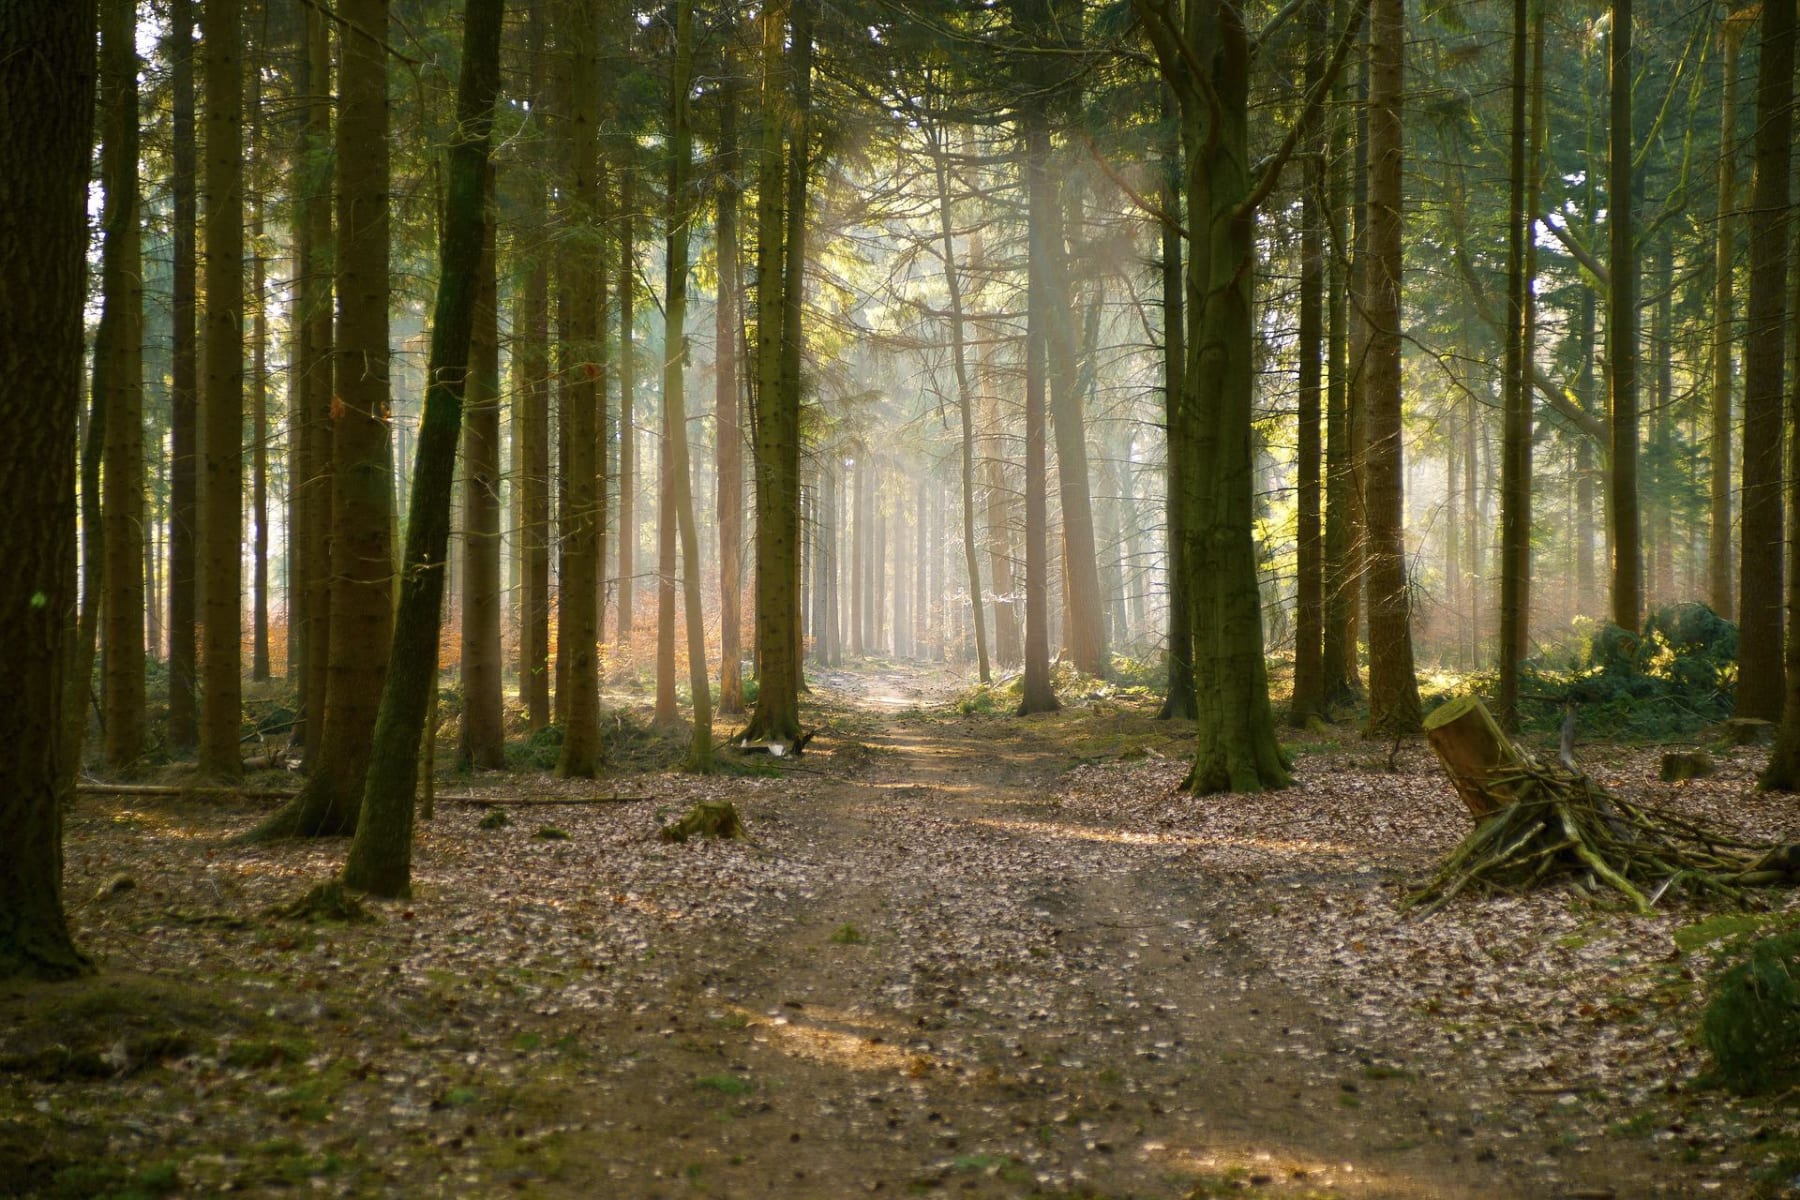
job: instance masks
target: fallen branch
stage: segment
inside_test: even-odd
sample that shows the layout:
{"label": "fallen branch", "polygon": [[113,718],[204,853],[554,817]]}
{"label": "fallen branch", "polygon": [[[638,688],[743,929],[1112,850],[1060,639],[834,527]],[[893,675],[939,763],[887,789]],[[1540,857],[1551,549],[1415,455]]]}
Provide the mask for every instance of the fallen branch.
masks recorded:
{"label": "fallen branch", "polygon": [[1639,912],[1647,912],[1672,888],[1744,902],[1751,887],[1800,884],[1800,848],[1746,842],[1689,817],[1618,798],[1574,766],[1573,750],[1566,735],[1559,765],[1542,765],[1507,739],[1478,700],[1468,696],[1444,705],[1425,721],[1428,738],[1477,825],[1425,886],[1403,902],[1401,909],[1432,913],[1462,891],[1519,892],[1568,878],[1593,880],[1624,896]]}
{"label": "fallen branch", "polygon": [[[226,786],[144,785],[86,783],[76,786],[77,795],[167,797],[187,797],[199,799],[235,799],[288,800],[299,794],[297,789],[270,789],[236,788]],[[463,794],[437,795],[436,802],[477,806],[571,806],[649,802],[657,799],[652,796],[619,795],[566,797],[516,797]]]}

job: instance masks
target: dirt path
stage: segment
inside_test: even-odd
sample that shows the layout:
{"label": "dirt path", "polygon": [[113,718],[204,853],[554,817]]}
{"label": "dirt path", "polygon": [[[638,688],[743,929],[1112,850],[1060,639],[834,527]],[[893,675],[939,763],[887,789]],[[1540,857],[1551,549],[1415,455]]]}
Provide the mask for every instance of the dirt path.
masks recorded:
{"label": "dirt path", "polygon": [[608,1136],[578,1154],[582,1176],[606,1166],[625,1194],[822,1197],[948,1189],[952,1194],[1186,1197],[1258,1186],[1279,1194],[1402,1197],[1546,1196],[1567,1185],[1561,1171],[1526,1168],[1470,1126],[1466,1098],[1433,1090],[1347,1035],[1324,1007],[1276,981],[1215,899],[1221,882],[1190,870],[1165,846],[1135,844],[1105,826],[1067,819],[1053,795],[1066,752],[1022,727],[907,716],[930,686],[867,678],[836,682],[879,716],[866,728],[858,766],[790,801],[756,806],[752,825],[781,827],[780,843],[802,853],[803,907],[776,896],[750,925],[789,923],[779,938],[743,943],[728,932],[681,951],[686,970],[663,1001],[677,1030],[706,1022],[696,1003],[744,1022],[707,1049],[745,1089],[734,1103],[691,1086],[693,1067],[646,1052],[639,1076],[657,1115],[613,1124]]}
{"label": "dirt path", "polygon": [[[1596,1086],[1569,1084],[1587,1056],[1612,1055],[1604,1027],[1481,1017],[1493,985],[1463,987],[1465,971],[1548,971],[1480,931],[1395,929],[1387,881],[1439,851],[1382,831],[1389,816],[1350,787],[1334,810],[1316,794],[1206,805],[1168,796],[1185,735],[1118,708],[1033,720],[950,713],[948,677],[873,671],[814,679],[826,727],[804,758],[766,779],[656,775],[577,786],[532,776],[465,782],[512,806],[512,825],[489,829],[491,809],[447,805],[420,833],[414,902],[380,907],[375,925],[299,927],[257,915],[341,862],[343,843],[241,849],[221,840],[258,814],[214,805],[86,805],[70,817],[69,890],[81,939],[107,963],[101,979],[58,989],[0,991],[0,1195],[312,1190],[336,1195],[815,1198],[916,1194],[1190,1199],[1251,1189],[1281,1196],[1498,1197],[1698,1195],[1717,1188],[1730,1146],[1594,1136],[1623,1111]],[[755,843],[658,844],[654,826],[694,799],[721,795],[742,808]],[[1413,961],[1432,1021],[1411,1018],[1370,976]],[[1331,914],[1340,944],[1321,974],[1290,952]],[[583,799],[582,789],[648,800],[527,809],[522,801]],[[1481,965],[1459,936],[1498,956]]]}

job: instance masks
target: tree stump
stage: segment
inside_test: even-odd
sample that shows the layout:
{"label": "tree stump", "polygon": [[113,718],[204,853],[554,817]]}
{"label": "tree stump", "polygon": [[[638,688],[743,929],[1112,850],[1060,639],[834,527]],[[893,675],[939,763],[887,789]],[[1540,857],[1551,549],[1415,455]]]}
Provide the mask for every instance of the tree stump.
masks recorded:
{"label": "tree stump", "polygon": [[1687,752],[1672,752],[1663,754],[1660,769],[1660,779],[1664,782],[1683,782],[1693,779],[1706,777],[1714,774],[1714,763],[1710,755],[1704,750]]}
{"label": "tree stump", "polygon": [[1721,730],[1725,738],[1731,745],[1738,746],[1764,745],[1773,741],[1775,729],[1773,722],[1755,718],[1732,718],[1722,723]]}
{"label": "tree stump", "polygon": [[1515,801],[1513,785],[1527,763],[1476,696],[1465,696],[1452,699],[1431,712],[1423,721],[1426,736],[1472,817],[1478,822]]}

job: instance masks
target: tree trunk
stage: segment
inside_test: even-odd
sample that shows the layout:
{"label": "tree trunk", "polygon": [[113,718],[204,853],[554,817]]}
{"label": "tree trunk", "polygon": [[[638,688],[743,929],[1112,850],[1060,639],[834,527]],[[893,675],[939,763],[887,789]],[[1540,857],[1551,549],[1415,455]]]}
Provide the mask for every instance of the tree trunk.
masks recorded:
{"label": "tree trunk", "polygon": [[301,643],[304,647],[299,736],[303,763],[309,771],[316,764],[323,733],[329,681],[330,614],[332,585],[330,532],[333,526],[333,443],[334,351],[333,346],[332,181],[329,163],[332,133],[330,26],[322,12],[305,9],[307,54],[305,122],[297,171],[305,170],[305,184],[296,188],[301,248],[298,288],[301,315],[301,471],[290,470],[298,500],[299,527],[295,532],[305,597]]}
{"label": "tree trunk", "polygon": [[[520,493],[523,608],[520,636],[520,690],[529,729],[535,731],[550,723],[549,617],[550,613],[549,340],[549,280],[550,232],[545,182],[533,172],[525,171],[522,224],[539,239],[527,261],[514,302],[515,435],[521,439],[522,472],[517,484]],[[544,80],[545,38],[544,0],[531,0],[527,28],[529,74],[526,86],[535,113],[542,111],[547,91]]]}
{"label": "tree trunk", "polygon": [[1713,608],[1724,619],[1733,620],[1736,612],[1731,561],[1731,465],[1734,280],[1736,253],[1736,141],[1738,52],[1747,23],[1741,15],[1727,15],[1723,31],[1723,81],[1720,118],[1717,204],[1716,208],[1712,354],[1713,368],[1709,456],[1708,597]]}
{"label": "tree trunk", "polygon": [[195,129],[193,0],[170,0],[172,146],[172,319],[169,563],[169,709],[167,735],[172,750],[185,753],[198,742],[198,697],[196,687],[197,592],[198,370],[197,314],[197,147]]}
{"label": "tree trunk", "polygon": [[1376,0],[1371,7],[1369,129],[1369,273],[1367,302],[1368,356],[1365,368],[1367,415],[1366,501],[1368,560],[1367,573],[1370,656],[1368,732],[1373,736],[1402,737],[1417,734],[1421,717],[1410,630],[1410,594],[1404,542],[1401,363],[1402,165],[1404,0]]}
{"label": "tree trunk", "polygon": [[1772,3],[1762,6],[1753,192],[1748,224],[1751,263],[1744,348],[1744,444],[1741,498],[1741,563],[1739,577],[1740,655],[1734,715],[1775,721],[1781,715],[1784,694],[1783,625],[1782,401],[1785,373],[1785,305],[1796,17],[1792,5]]}
{"label": "tree trunk", "polygon": [[716,516],[718,527],[720,594],[720,646],[721,660],[719,709],[722,714],[739,715],[744,711],[742,663],[743,434],[739,418],[738,351],[739,304],[738,217],[740,190],[737,179],[740,162],[735,116],[742,97],[733,62],[720,94],[717,209],[718,299],[715,323]]}
{"label": "tree trunk", "polygon": [[[1324,581],[1321,518],[1321,441],[1322,369],[1326,351],[1323,308],[1325,283],[1323,222],[1324,176],[1326,145],[1321,117],[1314,113],[1302,138],[1310,154],[1304,166],[1301,209],[1301,265],[1298,345],[1297,514],[1297,568],[1294,679],[1288,719],[1295,726],[1304,727],[1310,719],[1327,717],[1323,654]],[[1320,86],[1326,63],[1326,0],[1310,0],[1305,10],[1306,50],[1305,85],[1308,95]]]}
{"label": "tree trunk", "polygon": [[86,972],[92,966],[72,942],[62,904],[62,810],[77,764],[64,759],[60,727],[68,670],[68,627],[74,596],[76,419],[81,404],[87,239],[86,208],[95,95],[95,14],[92,2],[0,6],[0,110],[12,115],[0,131],[0,289],[8,297],[6,321],[0,322],[0,479],[12,514],[0,534],[10,569],[0,575],[0,604],[10,616],[0,624],[0,650],[10,678],[0,697],[0,738],[8,749],[0,759],[0,978],[62,979]]}
{"label": "tree trunk", "polygon": [[437,695],[437,662],[457,444],[468,377],[480,366],[471,362],[472,331],[491,278],[492,233],[488,225],[489,137],[498,82],[503,0],[468,0],[463,23],[464,41],[457,107],[457,137],[451,146],[424,412],[421,419],[394,636],[394,661],[382,694],[361,814],[343,872],[345,886],[387,897],[409,896],[414,795],[426,718]]}
{"label": "tree trunk", "polygon": [[1611,460],[1608,478],[1612,540],[1611,619],[1615,625],[1634,632],[1639,628],[1642,604],[1642,573],[1638,481],[1638,274],[1633,216],[1632,153],[1632,0],[1612,0],[1609,51],[1611,75],[1607,205],[1610,241],[1610,285],[1608,293],[1607,354],[1610,377]]}
{"label": "tree trunk", "polygon": [[620,262],[618,297],[620,330],[618,360],[620,390],[618,484],[618,574],[617,625],[620,642],[626,642],[634,626],[638,535],[637,494],[636,357],[635,353],[636,241],[636,148],[626,138],[619,170]]}
{"label": "tree trunk", "polygon": [[[1331,122],[1326,214],[1331,241],[1328,274],[1328,344],[1329,366],[1325,411],[1326,498],[1323,553],[1324,601],[1321,666],[1327,707],[1354,694],[1352,675],[1356,654],[1354,611],[1355,576],[1351,569],[1352,495],[1356,474],[1351,458],[1349,410],[1349,256],[1350,199],[1349,162],[1354,125],[1349,103],[1351,87],[1341,79],[1334,89],[1334,114]],[[1449,489],[1454,494],[1454,478]]]}
{"label": "tree trunk", "polygon": [[[797,369],[790,388],[784,361],[791,341],[797,364],[802,330],[799,326],[799,297],[786,294],[800,285],[808,167],[811,52],[810,0],[794,0],[791,49],[783,51],[789,6],[788,0],[769,0],[762,11],[762,139],[758,159],[757,384],[755,402],[756,531],[755,543],[758,698],[745,737],[752,740],[791,742],[799,737],[800,648],[795,637],[795,581],[798,563],[799,405]],[[784,130],[792,137],[784,156]]]}
{"label": "tree trunk", "polygon": [[1023,162],[1031,231],[1028,273],[1025,403],[1025,623],[1021,715],[1053,711],[1059,707],[1050,676],[1046,382],[1051,294],[1046,274],[1044,226],[1056,201],[1048,178],[1050,142],[1046,116],[1039,106],[1028,107],[1023,118],[1026,150]]}
{"label": "tree trunk", "polygon": [[1524,654],[1529,616],[1526,602],[1531,521],[1530,459],[1531,435],[1529,336],[1527,301],[1527,240],[1532,220],[1526,197],[1528,0],[1513,0],[1510,96],[1511,104],[1508,224],[1508,290],[1503,395],[1503,431],[1501,505],[1501,593],[1499,609],[1499,722],[1503,728],[1518,728],[1519,662]]}
{"label": "tree trunk", "polygon": [[565,733],[555,773],[561,777],[591,778],[597,771],[600,752],[597,649],[599,637],[597,594],[604,498],[599,487],[601,464],[596,461],[601,370],[600,319],[592,239],[598,236],[599,9],[593,0],[564,0],[557,12],[561,25],[559,41],[568,52],[569,115],[562,143],[566,156],[565,224],[571,236],[564,240],[559,267],[559,301],[565,314],[560,348],[562,469],[565,505],[559,516],[562,532],[557,621],[559,680],[557,708]]}
{"label": "tree trunk", "polygon": [[[268,330],[267,271],[264,253],[264,188],[254,175],[249,182],[250,204],[251,305],[252,309],[250,394],[252,471],[252,680],[263,683],[270,679],[269,614],[268,591],[269,506],[268,485]],[[261,68],[253,61],[250,72],[250,104],[247,127],[252,138],[247,161],[253,170],[264,161]]]}
{"label": "tree trunk", "polygon": [[392,542],[393,468],[388,439],[389,391],[389,157],[385,44],[352,31],[388,29],[388,0],[342,0],[337,12],[349,24],[340,39],[339,103],[334,157],[337,171],[337,389],[331,404],[332,461],[330,637],[321,740],[315,768],[297,796],[244,836],[248,841],[287,836],[339,836],[356,827],[390,649],[393,570]]}
{"label": "tree trunk", "polygon": [[[145,705],[144,597],[141,546],[144,536],[142,343],[143,333],[139,163],[138,60],[135,49],[136,11],[134,0],[105,0],[102,23],[101,78],[104,117],[102,171],[106,199],[102,269],[103,312],[95,346],[95,390],[105,392],[104,463],[104,663],[103,674],[104,762],[114,772],[131,767],[143,753]],[[86,726],[86,705],[82,706],[79,728]]]}
{"label": "tree trunk", "polygon": [[201,774],[219,780],[236,780],[242,771],[240,752],[241,686],[243,327],[244,302],[242,0],[205,0],[203,50],[207,60],[204,84],[206,223],[205,399],[201,427],[204,480],[200,518],[202,704],[198,766]]}
{"label": "tree trunk", "polygon": [[[504,766],[504,730],[501,627],[501,511],[499,491],[501,473],[497,270],[495,238],[497,213],[484,222],[484,238],[473,283],[476,293],[463,400],[466,430],[463,457],[464,541],[465,551],[462,577],[461,668],[464,698],[458,754],[461,765],[492,769]],[[494,185],[490,168],[485,202],[491,204]]]}

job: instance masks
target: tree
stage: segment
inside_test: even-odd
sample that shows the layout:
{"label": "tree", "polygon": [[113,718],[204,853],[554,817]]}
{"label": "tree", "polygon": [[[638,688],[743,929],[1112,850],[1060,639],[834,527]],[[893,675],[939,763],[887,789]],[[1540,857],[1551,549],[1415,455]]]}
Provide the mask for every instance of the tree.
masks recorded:
{"label": "tree", "polygon": [[1182,421],[1183,373],[1186,365],[1182,206],[1181,127],[1172,90],[1164,83],[1161,117],[1168,130],[1163,142],[1160,177],[1163,212],[1159,268],[1163,319],[1163,384],[1165,443],[1165,503],[1168,610],[1168,685],[1158,719],[1193,719],[1196,715],[1192,653],[1193,641],[1190,589],[1191,576],[1184,563],[1188,520],[1187,502],[1192,492],[1185,475],[1189,469],[1187,454],[1177,452],[1177,440]]}
{"label": "tree", "polygon": [[715,317],[715,366],[716,510],[719,542],[721,663],[719,703],[721,714],[742,714],[744,707],[742,661],[743,435],[739,418],[738,336],[740,291],[738,221],[740,190],[736,176],[741,164],[735,117],[742,97],[733,57],[727,56],[725,79],[719,90],[719,137],[716,192],[717,222],[718,298]]}
{"label": "tree", "polygon": [[288,836],[341,836],[356,827],[389,655],[392,624],[392,463],[389,442],[389,165],[386,45],[389,0],[344,0],[336,8],[341,19],[339,87],[334,157],[337,175],[336,324],[334,343],[337,388],[328,413],[332,427],[331,524],[328,664],[320,743],[314,766],[299,794],[244,835],[246,841]]}
{"label": "tree", "polygon": [[[1294,681],[1289,723],[1303,728],[1309,720],[1328,716],[1323,656],[1324,587],[1323,532],[1321,527],[1322,407],[1322,370],[1326,349],[1324,323],[1324,188],[1326,149],[1322,116],[1315,111],[1303,136],[1309,153],[1304,168],[1301,203],[1301,269],[1298,330],[1299,392],[1297,471],[1296,600]],[[1325,67],[1327,26],[1325,0],[1308,0],[1304,13],[1306,42],[1305,82],[1308,93],[1317,89]]]}
{"label": "tree", "polygon": [[[495,219],[484,222],[485,234],[474,281],[476,296],[463,404],[467,422],[464,449],[464,546],[461,651],[464,708],[459,735],[459,761],[476,767],[497,768],[504,766],[501,622],[499,351]],[[487,190],[490,197],[494,186],[490,169]]]}
{"label": "tree", "polygon": [[[131,766],[143,752],[145,705],[144,593],[141,545],[144,520],[141,230],[138,180],[139,136],[135,0],[106,0],[102,22],[101,83],[105,93],[102,174],[106,195],[102,273],[103,310],[95,346],[95,391],[105,393],[104,456],[104,524],[105,658],[103,674],[104,759],[114,771]],[[86,707],[83,703],[80,724],[85,727]],[[78,681],[85,698],[86,679]]]}
{"label": "tree", "polygon": [[663,392],[668,469],[664,478],[670,498],[665,511],[679,528],[687,648],[694,726],[688,763],[692,770],[712,770],[712,710],[701,595],[701,567],[694,513],[683,374],[685,365],[689,238],[694,207],[689,195],[692,149],[689,96],[693,69],[692,0],[676,0],[675,60],[671,80],[670,154],[667,199],[669,210],[666,266]]}
{"label": "tree", "polygon": [[1632,43],[1632,0],[1612,0],[1609,46],[1610,80],[1610,121],[1608,129],[1607,207],[1610,244],[1607,339],[1607,355],[1610,383],[1611,461],[1607,479],[1612,539],[1611,618],[1622,629],[1637,631],[1642,607],[1642,574],[1638,488],[1639,430],[1637,383],[1638,351],[1637,248],[1633,222]]}
{"label": "tree", "polygon": [[1365,505],[1366,509],[1368,625],[1370,650],[1368,730],[1371,736],[1402,737],[1418,733],[1421,719],[1410,627],[1410,593],[1404,543],[1404,503],[1401,404],[1402,131],[1404,27],[1404,0],[1374,0],[1370,12],[1369,171],[1369,268],[1366,307],[1368,342],[1364,367],[1367,432]]}
{"label": "tree", "polygon": [[201,425],[203,487],[199,534],[202,688],[199,770],[204,775],[229,781],[240,777],[242,570],[244,233],[243,210],[243,52],[242,0],[205,0],[203,45],[206,64],[204,95],[206,221],[205,226],[205,397]]}
{"label": "tree", "polygon": [[1187,361],[1182,374],[1181,412],[1170,454],[1191,454],[1185,554],[1193,616],[1197,744],[1187,786],[1197,793],[1262,790],[1288,784],[1288,763],[1277,741],[1267,683],[1254,538],[1252,403],[1254,381],[1252,287],[1257,259],[1255,216],[1296,146],[1313,110],[1323,101],[1362,20],[1364,5],[1356,6],[1319,84],[1306,96],[1300,120],[1253,181],[1248,152],[1250,37],[1234,4],[1177,8],[1171,0],[1133,0],[1150,38],[1163,78],[1174,91],[1180,110],[1190,251],[1186,275]]}
{"label": "tree", "polygon": [[486,287],[481,277],[485,246],[491,262],[491,243],[487,234],[488,152],[498,80],[503,0],[467,0],[457,103],[457,133],[450,149],[438,286],[432,326],[425,411],[421,421],[393,643],[394,657],[382,692],[360,816],[342,877],[348,887],[394,898],[410,894],[411,834],[420,742],[436,683],[438,646],[456,452],[469,376],[472,333]]}
{"label": "tree", "polygon": [[[567,239],[558,265],[560,302],[564,314],[560,345],[564,494],[561,570],[558,603],[559,710],[565,736],[555,770],[560,777],[593,777],[599,760],[598,679],[600,526],[605,506],[598,460],[601,353],[599,299],[591,239]],[[595,228],[600,198],[598,136],[598,64],[599,10],[593,0],[565,0],[558,10],[559,34],[568,52],[568,119],[562,143],[566,156],[566,221],[578,230]]]}
{"label": "tree", "polygon": [[1731,564],[1731,456],[1733,373],[1732,333],[1736,250],[1736,144],[1738,54],[1747,22],[1745,12],[1727,14],[1722,33],[1723,51],[1715,241],[1712,362],[1713,374],[1709,449],[1710,471],[1707,573],[1709,602],[1721,617],[1731,621],[1736,613]]}
{"label": "tree", "polygon": [[[810,0],[791,0],[793,34],[786,40],[790,0],[768,0],[762,11],[762,138],[758,153],[758,251],[755,420],[756,523],[755,552],[759,685],[757,701],[744,737],[790,743],[800,736],[798,699],[801,649],[791,615],[796,612],[799,545],[799,421],[798,362],[803,331],[799,326],[799,295],[787,296],[800,285],[807,195],[812,34]],[[791,373],[784,368],[790,341],[795,362]]]}
{"label": "tree", "polygon": [[1535,224],[1527,205],[1527,53],[1529,0],[1513,0],[1510,95],[1511,102],[1507,270],[1508,286],[1503,401],[1501,596],[1499,618],[1499,680],[1498,719],[1503,726],[1517,729],[1519,664],[1525,653],[1529,620],[1528,590],[1530,569],[1531,487],[1530,478],[1531,420],[1528,351],[1530,340],[1527,303],[1527,239]]}
{"label": "tree", "polygon": [[194,20],[193,0],[171,0],[168,42],[171,69],[172,163],[172,310],[169,561],[169,705],[167,736],[172,749],[185,752],[198,744],[198,718],[196,639],[197,619],[198,350],[197,327],[197,146],[195,133]]}
{"label": "tree", "polygon": [[1735,712],[1739,716],[1774,720],[1782,714],[1784,689],[1782,604],[1783,600],[1782,425],[1786,323],[1785,286],[1788,269],[1789,174],[1792,153],[1795,16],[1792,5],[1771,3],[1762,6],[1752,203],[1748,218],[1750,274],[1744,346],[1744,449],[1742,471],[1741,565],[1739,575],[1740,656]]}
{"label": "tree", "polygon": [[62,806],[76,766],[64,758],[59,728],[67,671],[69,613],[74,602],[75,448],[84,354],[82,321],[85,298],[86,198],[95,97],[95,10],[91,0],[45,5],[0,5],[0,111],[10,116],[0,123],[0,287],[9,298],[7,319],[0,323],[0,480],[12,514],[2,533],[9,569],[0,575],[0,604],[10,616],[0,624],[0,647],[11,678],[0,697],[0,736],[9,750],[0,759],[0,978],[61,979],[84,973],[91,965],[72,941],[62,905]]}
{"label": "tree", "polygon": [[[516,293],[514,323],[515,427],[520,444],[521,473],[518,480],[521,568],[523,598],[520,637],[520,688],[529,726],[534,731],[550,723],[549,662],[548,655],[550,598],[549,577],[550,497],[549,460],[549,281],[546,185],[538,172],[525,172],[522,222],[540,239],[524,265]],[[527,21],[528,94],[535,114],[544,110],[545,0],[532,0]],[[630,376],[622,374],[622,382],[628,386]],[[630,427],[621,425],[626,438]]]}

